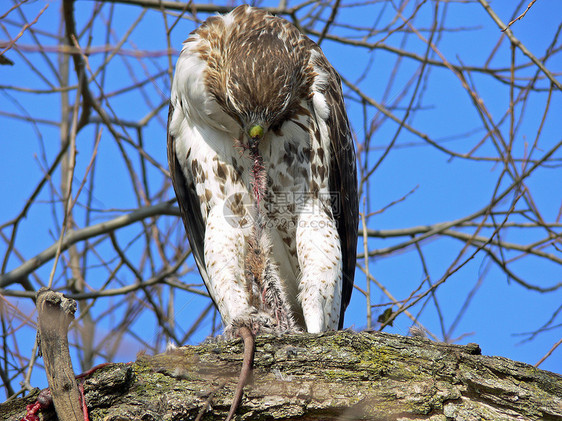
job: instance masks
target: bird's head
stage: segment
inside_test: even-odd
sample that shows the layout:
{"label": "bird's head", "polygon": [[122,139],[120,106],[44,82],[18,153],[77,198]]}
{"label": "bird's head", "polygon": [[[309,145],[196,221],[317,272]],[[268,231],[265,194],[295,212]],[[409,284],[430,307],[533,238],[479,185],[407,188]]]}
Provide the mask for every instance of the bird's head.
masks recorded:
{"label": "bird's head", "polygon": [[262,71],[254,73],[250,72],[231,73],[226,82],[226,94],[224,110],[237,122],[244,134],[244,143],[250,146],[261,141],[266,138],[269,132],[277,132],[283,124],[290,116],[290,107],[298,101],[295,87],[281,75],[273,78],[271,74]]}
{"label": "bird's head", "polygon": [[[199,59],[206,64],[204,80],[206,88],[216,101],[223,112],[235,122],[244,133],[243,142],[247,144],[259,142],[268,137],[268,133],[280,134],[281,126],[296,114],[302,112],[302,103],[311,99],[311,87],[315,74],[310,63],[312,43],[288,22],[272,16],[262,10],[245,7],[239,7],[229,15],[229,19],[209,18],[196,32],[201,40],[191,48],[199,53]],[[234,131],[230,120],[227,130]]]}
{"label": "bird's head", "polygon": [[232,39],[224,58],[224,66],[217,69],[220,76],[216,79],[221,83],[216,85],[215,96],[226,112],[237,121],[249,144],[266,138],[269,132],[278,132],[284,122],[291,118],[295,110],[299,108],[301,101],[306,100],[309,77],[306,61],[309,57],[306,53],[298,55],[293,48],[275,33],[266,32],[251,32]]}

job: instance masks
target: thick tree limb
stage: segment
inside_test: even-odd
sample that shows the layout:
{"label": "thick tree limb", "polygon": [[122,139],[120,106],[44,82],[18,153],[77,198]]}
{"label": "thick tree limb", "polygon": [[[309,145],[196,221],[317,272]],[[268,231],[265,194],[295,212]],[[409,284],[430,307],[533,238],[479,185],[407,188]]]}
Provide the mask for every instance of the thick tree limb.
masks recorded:
{"label": "thick tree limb", "polygon": [[[318,420],[345,419],[408,420],[562,420],[562,376],[499,357],[481,356],[478,345],[458,346],[382,333],[333,332],[319,335],[261,336],[256,338],[254,384],[246,386],[244,397],[235,419],[297,419]],[[194,419],[202,409],[208,408],[202,419],[224,419],[232,401],[242,357],[241,340],[178,348],[168,353],[152,357],[142,356],[132,365],[116,364],[96,371],[86,382],[86,396],[91,420],[180,420]],[[0,418],[12,421],[21,419],[25,404],[34,400],[33,396],[0,406]]]}

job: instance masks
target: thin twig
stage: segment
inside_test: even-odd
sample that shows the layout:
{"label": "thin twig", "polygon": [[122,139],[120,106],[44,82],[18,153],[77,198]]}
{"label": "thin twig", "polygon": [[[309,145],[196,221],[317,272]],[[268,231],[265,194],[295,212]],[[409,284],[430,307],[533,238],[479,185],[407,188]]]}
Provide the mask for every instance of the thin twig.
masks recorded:
{"label": "thin twig", "polygon": [[532,0],[528,5],[525,11],[522,13],[516,18],[509,22],[509,23],[506,28],[501,31],[503,32],[507,29],[514,23],[519,20],[520,20],[526,15],[529,10],[533,5],[536,1],[537,0]]}
{"label": "thin twig", "polygon": [[513,34],[509,28],[509,27],[504,24],[494,11],[486,0],[478,0],[480,3],[492,18],[503,32],[507,35],[511,42],[519,48],[526,56],[530,58],[535,65],[540,68],[547,78],[560,90],[562,90],[562,85],[552,74],[544,65],[541,61],[534,56]]}

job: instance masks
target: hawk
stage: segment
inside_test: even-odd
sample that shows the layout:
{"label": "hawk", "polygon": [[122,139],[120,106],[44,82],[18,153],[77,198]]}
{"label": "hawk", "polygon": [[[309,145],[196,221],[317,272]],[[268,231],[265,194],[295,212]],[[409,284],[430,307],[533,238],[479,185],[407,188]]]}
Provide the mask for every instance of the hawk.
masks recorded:
{"label": "hawk", "polygon": [[358,215],[357,179],[354,146],[345,109],[340,78],[319,47],[289,22],[259,9],[243,5],[226,14],[210,17],[185,40],[176,65],[169,108],[167,148],[171,177],[194,258],[209,293],[221,315],[226,334],[231,334],[242,325],[255,332],[320,332],[342,328],[344,313],[352,293],[356,255]]}

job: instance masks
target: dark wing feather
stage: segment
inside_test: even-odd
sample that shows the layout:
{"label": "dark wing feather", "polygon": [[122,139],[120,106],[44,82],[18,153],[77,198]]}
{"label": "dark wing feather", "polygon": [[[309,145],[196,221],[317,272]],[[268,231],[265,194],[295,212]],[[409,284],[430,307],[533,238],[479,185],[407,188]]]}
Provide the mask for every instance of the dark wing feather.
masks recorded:
{"label": "dark wing feather", "polygon": [[359,203],[357,183],[356,154],[344,103],[340,77],[321,53],[315,64],[330,76],[324,93],[330,112],[327,124],[331,141],[331,155],[329,185],[332,197],[334,216],[338,223],[338,232],[340,237],[343,261],[342,296],[339,329],[343,328],[344,313],[350,301],[354,280],[356,261],[359,214]]}
{"label": "dark wing feather", "polygon": [[179,206],[181,215],[194,258],[205,284],[207,284],[208,276],[205,264],[204,255],[205,224],[201,212],[200,202],[192,179],[188,180],[182,171],[175,152],[175,139],[170,133],[170,122],[175,108],[170,103],[168,117],[167,140],[167,154],[169,167],[173,185]]}

